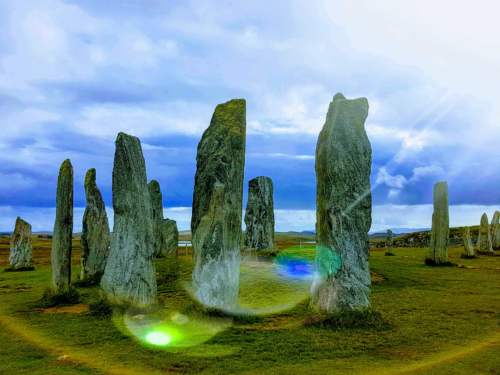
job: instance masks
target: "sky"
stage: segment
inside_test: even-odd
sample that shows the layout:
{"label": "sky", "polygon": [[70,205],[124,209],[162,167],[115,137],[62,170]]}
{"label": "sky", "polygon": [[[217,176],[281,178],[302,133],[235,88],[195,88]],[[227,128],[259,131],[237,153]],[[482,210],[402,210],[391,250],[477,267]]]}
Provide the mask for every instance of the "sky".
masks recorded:
{"label": "sky", "polygon": [[430,228],[432,209],[432,185],[443,179],[449,184],[451,225],[478,225],[482,211],[490,215],[500,207],[500,43],[499,2],[493,1],[458,2],[449,0],[433,1],[364,0],[210,1],[125,0],[120,2],[43,0],[30,1],[0,0],[0,231],[11,231],[17,214],[29,220],[37,232],[53,229],[57,172],[62,161],[70,157],[75,170],[75,230],[80,230],[85,200],[83,181],[87,168],[97,168],[97,182],[110,209],[114,140],[119,130],[141,137],[149,179],[157,179],[162,187],[166,215],[177,220],[181,230],[188,229],[195,170],[196,147],[216,105],[236,97],[247,99],[247,147],[244,184],[257,175],[271,176],[274,183],[277,230],[312,230],[315,222],[315,188],[314,155],[318,133],[324,123],[329,102],[338,91],[350,98],[367,97],[370,107],[366,127],[373,151],[372,177],[373,213],[372,232],[392,228]]}

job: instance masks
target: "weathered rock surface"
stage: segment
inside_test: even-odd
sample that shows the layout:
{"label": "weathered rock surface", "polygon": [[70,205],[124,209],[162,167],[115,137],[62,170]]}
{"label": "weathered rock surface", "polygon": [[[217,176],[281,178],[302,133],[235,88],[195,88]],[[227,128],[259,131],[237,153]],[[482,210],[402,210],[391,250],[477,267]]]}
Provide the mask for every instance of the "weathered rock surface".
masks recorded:
{"label": "weathered rock surface", "polygon": [[155,256],[157,257],[162,256],[162,234],[163,212],[163,202],[161,190],[158,181],[152,180],[148,185],[149,192],[151,200],[152,214],[152,221],[154,237],[154,242]]}
{"label": "weathered rock surface", "polygon": [[161,256],[169,256],[175,254],[178,244],[178,239],[179,235],[177,225],[175,220],[168,219],[164,219],[162,222],[160,230],[161,230]]}
{"label": "weathered rock surface", "polygon": [[101,286],[107,297],[112,303],[142,307],[146,307],[156,303],[156,297],[157,289],[154,262],[154,239],[152,221],[150,196],[147,183],[145,163],[139,138],[137,138],[120,132],[117,137],[113,171],[113,188],[114,225],[111,241],[110,253],[101,282]]}
{"label": "weathered rock surface", "polygon": [[83,218],[81,241],[82,248],[81,263],[81,280],[90,280],[99,283],[105,268],[106,262],[109,254],[110,242],[110,230],[104,202],[96,183],[96,170],[93,168],[87,171],[84,184],[86,196],[86,206]]}
{"label": "weathered rock surface", "polygon": [[69,158],[62,163],[60,168],[57,187],[56,200],[56,215],[53,233],[51,257],[52,275],[52,289],[55,294],[61,294],[65,293],[69,290],[71,279],[71,263],[72,243],[73,221],[73,168]]}
{"label": "weathered rock surface", "polygon": [[245,246],[254,249],[272,249],[274,246],[274,228],[275,224],[274,219],[273,185],[270,177],[259,176],[249,181],[248,198],[244,222],[245,221],[246,227]]}
{"label": "weathered rock surface", "polygon": [[393,252],[393,234],[392,230],[388,229],[387,231],[386,242],[386,254],[392,254]]}
{"label": "weathered rock surface", "polygon": [[11,237],[9,261],[10,269],[15,270],[31,269],[33,267],[32,258],[32,240],[31,238],[32,234],[31,225],[19,217],[17,217],[14,231]]}
{"label": "weathered rock surface", "polygon": [[368,113],[368,101],[364,98],[348,100],[341,94],[336,94],[329,107],[325,122],[318,139],[316,151],[317,203],[317,218],[316,229],[317,233],[316,262],[318,277],[313,282],[311,305],[316,309],[328,313],[368,307],[370,303],[370,274],[368,260],[368,234],[371,224],[371,194],[370,189],[371,147],[364,126]]}
{"label": "weathered rock surface", "polygon": [[433,199],[434,209],[432,217],[432,222],[431,237],[429,247],[429,253],[426,259],[426,263],[436,265],[448,263],[449,221],[448,192],[447,182],[442,181],[434,184],[433,195]]}
{"label": "weathered rock surface", "polygon": [[468,227],[464,227],[463,232],[463,238],[464,252],[463,256],[467,258],[472,258],[475,256],[475,252],[474,247],[472,243],[470,232],[470,228]]}
{"label": "weathered rock surface", "polygon": [[492,244],[493,250],[500,250],[500,211],[495,211],[495,212],[492,219],[491,226],[491,234]]}
{"label": "weathered rock surface", "polygon": [[222,308],[232,307],[236,304],[239,291],[240,245],[241,235],[243,179],[245,155],[246,123],[246,100],[236,99],[217,106],[211,120],[210,126],[206,129],[198,146],[196,171],[191,224],[195,262],[193,277],[194,292],[199,301],[207,306]]}
{"label": "weathered rock surface", "polygon": [[477,244],[477,251],[484,254],[493,254],[494,252],[492,246],[491,235],[490,231],[488,218],[485,212],[481,217],[478,237]]}

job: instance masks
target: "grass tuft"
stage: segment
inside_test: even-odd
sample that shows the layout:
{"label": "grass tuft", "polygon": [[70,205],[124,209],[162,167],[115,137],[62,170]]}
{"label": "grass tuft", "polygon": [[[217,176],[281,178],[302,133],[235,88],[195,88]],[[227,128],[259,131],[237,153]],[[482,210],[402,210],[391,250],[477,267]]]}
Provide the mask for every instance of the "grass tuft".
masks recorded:
{"label": "grass tuft", "polygon": [[70,286],[69,290],[63,293],[57,293],[59,294],[54,293],[51,289],[46,289],[38,303],[38,307],[47,308],[56,306],[71,305],[76,304],[80,302],[80,296],[77,290],[72,286]]}
{"label": "grass tuft", "polygon": [[315,314],[308,317],[304,322],[304,326],[313,326],[323,328],[328,328],[336,330],[353,329],[367,329],[386,330],[391,328],[390,323],[384,319],[381,313],[370,308],[366,309],[352,310],[327,314]]}
{"label": "grass tuft", "polygon": [[394,256],[397,254],[391,253],[393,252],[386,251],[384,255],[387,256]]}
{"label": "grass tuft", "polygon": [[113,313],[113,309],[110,303],[104,298],[100,298],[100,299],[93,303],[89,304],[89,315],[95,317],[103,318],[107,318],[111,317]]}
{"label": "grass tuft", "polygon": [[4,272],[16,272],[31,271],[35,270],[35,267],[31,266],[29,267],[21,267],[17,268],[9,267],[4,270]]}

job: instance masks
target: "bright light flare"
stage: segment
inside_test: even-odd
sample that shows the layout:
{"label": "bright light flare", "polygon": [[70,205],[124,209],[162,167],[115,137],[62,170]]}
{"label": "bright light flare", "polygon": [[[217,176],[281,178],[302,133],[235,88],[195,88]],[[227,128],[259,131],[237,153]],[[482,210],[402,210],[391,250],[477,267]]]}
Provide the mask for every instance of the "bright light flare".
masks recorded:
{"label": "bright light flare", "polygon": [[146,334],[145,339],[148,343],[157,346],[165,346],[169,344],[172,340],[171,336],[164,332],[154,331],[153,331]]}

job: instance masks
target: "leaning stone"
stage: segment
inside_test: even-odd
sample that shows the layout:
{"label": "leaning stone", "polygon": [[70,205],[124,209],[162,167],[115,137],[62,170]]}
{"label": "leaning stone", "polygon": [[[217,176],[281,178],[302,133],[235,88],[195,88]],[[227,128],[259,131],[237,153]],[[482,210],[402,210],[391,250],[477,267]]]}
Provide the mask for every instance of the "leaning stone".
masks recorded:
{"label": "leaning stone", "polygon": [[495,211],[495,212],[492,219],[491,226],[491,234],[492,244],[493,250],[500,250],[500,211]]}
{"label": "leaning stone", "polygon": [[11,238],[10,247],[10,253],[9,260],[10,270],[16,271],[17,270],[34,270],[32,260],[32,232],[30,224],[19,217],[17,217],[14,231]]}
{"label": "leaning stone", "polygon": [[99,283],[105,268],[106,262],[109,254],[110,240],[110,234],[109,225],[104,202],[101,194],[96,184],[96,170],[92,168],[88,170],[85,178],[86,206],[83,218],[81,241],[82,248],[81,263],[81,280]]}
{"label": "leaning stone", "polygon": [[461,256],[464,258],[475,258],[475,250],[471,240],[470,232],[470,228],[468,227],[464,227],[462,236],[463,240],[464,250],[464,254]]}
{"label": "leaning stone", "polygon": [[228,308],[236,306],[239,290],[240,247],[242,212],[243,178],[245,154],[246,110],[245,100],[239,99],[217,105],[210,124],[204,133],[198,146],[191,226],[192,232],[195,263],[193,274],[193,284],[195,296],[203,305],[219,308]]}
{"label": "leaning stone", "polygon": [[447,182],[443,181],[435,184],[433,193],[434,195],[434,211],[432,217],[432,227],[429,253],[426,259],[426,264],[433,265],[444,265],[449,264],[448,259],[449,224],[448,190]]}
{"label": "leaning stone", "polygon": [[120,132],[117,137],[113,171],[113,194],[114,224],[110,252],[101,284],[107,298],[112,303],[126,305],[142,308],[155,304],[157,289],[154,262],[154,239],[152,221],[150,196],[147,183],[145,163],[139,138],[137,138]]}
{"label": "leaning stone", "polygon": [[491,236],[487,214],[484,213],[482,214],[479,229],[479,233],[477,243],[477,249],[478,253],[486,254],[486,255],[490,254],[494,254],[492,246]]}
{"label": "leaning stone", "polygon": [[271,178],[260,176],[249,181],[248,198],[244,222],[245,221],[246,226],[245,247],[253,249],[270,249],[274,248],[274,215],[273,192],[273,186]]}
{"label": "leaning stone", "polygon": [[329,106],[325,123],[320,133],[316,147],[317,209],[316,235],[317,239],[316,256],[317,278],[313,281],[311,304],[316,310],[329,313],[346,311],[370,307],[370,289],[371,283],[368,256],[369,247],[368,234],[371,224],[371,194],[370,190],[371,148],[364,126],[368,113],[368,101],[364,98],[348,100],[341,94],[336,94]]}
{"label": "leaning stone", "polygon": [[179,236],[176,221],[169,219],[163,219],[160,230],[161,232],[161,256],[169,256],[175,254],[178,246],[178,238]]}
{"label": "leaning stone", "polygon": [[69,158],[62,163],[59,173],[56,197],[56,215],[53,233],[51,257],[52,273],[52,292],[57,295],[66,293],[70,290],[71,276],[72,233],[73,231],[73,168]]}
{"label": "leaning stone", "polygon": [[163,221],[163,203],[161,190],[158,181],[152,180],[148,185],[149,192],[151,200],[152,211],[152,221],[154,237],[154,242],[155,256],[157,257],[162,256],[161,252],[162,242],[162,234],[161,229]]}

